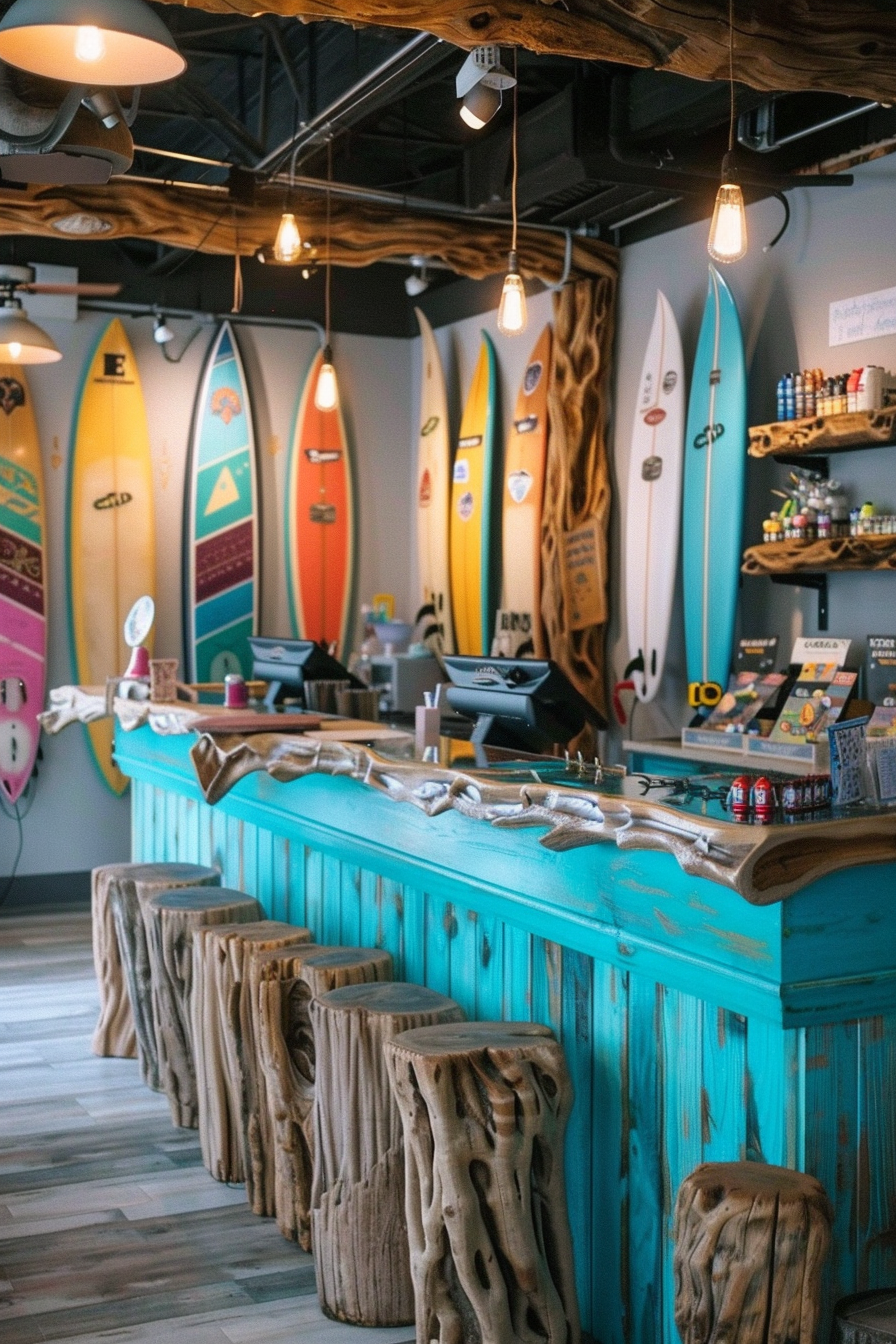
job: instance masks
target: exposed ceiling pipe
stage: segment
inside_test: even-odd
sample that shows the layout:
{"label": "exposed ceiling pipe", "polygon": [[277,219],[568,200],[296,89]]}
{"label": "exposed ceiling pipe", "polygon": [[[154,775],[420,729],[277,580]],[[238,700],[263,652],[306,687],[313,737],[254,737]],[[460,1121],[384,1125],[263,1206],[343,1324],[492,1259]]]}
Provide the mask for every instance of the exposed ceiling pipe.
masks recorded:
{"label": "exposed ceiling pipe", "polygon": [[316,333],[322,347],[325,342],[325,334],[322,325],[310,319],[290,318],[261,315],[256,316],[234,312],[219,313],[202,310],[175,308],[165,304],[131,303],[107,300],[78,299],[78,309],[135,317],[156,317],[162,313],[166,319],[182,319],[211,324],[226,321],[235,324],[308,330]]}
{"label": "exposed ceiling pipe", "polygon": [[[839,113],[781,136],[777,136],[775,130],[775,109],[777,100],[771,99],[738,119],[737,141],[741,146],[757,153],[770,153],[786,145],[833,127],[877,108],[880,104],[874,101],[863,101]],[[755,130],[749,130],[751,124],[755,125]]]}
{"label": "exposed ceiling pipe", "polygon": [[290,137],[254,164],[257,173],[273,173],[294,154],[297,159],[303,149],[310,149],[319,144],[321,137],[340,129],[394,96],[414,78],[446,58],[450,49],[441,40],[427,33],[421,33],[360,79]]}

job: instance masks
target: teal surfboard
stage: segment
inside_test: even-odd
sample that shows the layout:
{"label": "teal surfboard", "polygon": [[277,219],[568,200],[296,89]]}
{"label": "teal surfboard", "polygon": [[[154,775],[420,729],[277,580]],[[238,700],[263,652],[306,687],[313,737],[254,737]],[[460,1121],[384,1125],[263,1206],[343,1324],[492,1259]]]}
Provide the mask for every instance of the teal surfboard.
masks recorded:
{"label": "teal surfboard", "polygon": [[212,344],[202,376],[194,414],[186,487],[184,576],[185,655],[188,680],[196,682],[221,681],[229,673],[252,674],[252,657],[247,637],[257,632],[259,601],[258,498],[254,433],[248,387],[232,328],[225,321]]}
{"label": "teal surfboard", "polygon": [[682,531],[686,659],[690,701],[694,707],[714,703],[715,693],[708,684],[726,688],[731,661],[740,570],[747,439],[746,373],[742,333],[737,309],[729,288],[714,267],[710,266],[707,298],[696,351],[686,422]]}

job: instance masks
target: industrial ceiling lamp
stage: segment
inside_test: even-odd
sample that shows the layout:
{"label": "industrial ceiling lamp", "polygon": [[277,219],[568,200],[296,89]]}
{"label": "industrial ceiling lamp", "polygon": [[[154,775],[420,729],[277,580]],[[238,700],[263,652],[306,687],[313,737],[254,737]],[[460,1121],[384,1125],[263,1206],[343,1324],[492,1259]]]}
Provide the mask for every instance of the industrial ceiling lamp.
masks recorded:
{"label": "industrial ceiling lamp", "polygon": [[516,80],[500,63],[500,48],[495,45],[485,45],[472,49],[456,77],[456,94],[461,101],[460,116],[471,128],[479,130],[490,121],[501,107],[503,91],[515,86]]}
{"label": "industrial ceiling lamp", "polygon": [[733,71],[734,36],[733,15],[733,0],[729,0],[729,76],[730,106],[728,150],[722,161],[722,182],[717,193],[708,242],[708,253],[717,262],[728,263],[741,259],[747,252],[747,234],[745,208],[742,190],[735,180],[735,168],[733,154],[735,118],[735,97]]}
{"label": "industrial ceiling lamp", "polygon": [[0,60],[43,77],[78,84],[132,87],[164,81],[180,75],[187,66],[168,29],[143,0],[15,0],[0,22]]}
{"label": "industrial ceiling lamp", "polygon": [[338,388],[335,370],[333,364],[330,340],[331,270],[330,202],[330,184],[332,177],[332,138],[328,142],[328,167],[326,201],[326,249],[325,272],[325,342],[323,352],[323,362],[318,377],[314,398],[316,409],[326,412],[335,410],[338,404]]}
{"label": "industrial ceiling lamp", "polygon": [[[522,333],[527,325],[527,313],[525,292],[519,271],[517,253],[518,112],[517,84],[514,79],[513,92],[512,160],[512,182],[511,193],[512,215],[512,237],[508,263],[508,272],[505,278],[498,311],[497,321],[498,329],[502,334],[510,336]],[[514,71],[516,72],[517,58],[515,50],[514,55]]]}
{"label": "industrial ceiling lamp", "polygon": [[63,356],[50,336],[25,315],[20,301],[12,295],[7,295],[0,306],[0,363],[25,364],[39,364],[57,362]]}

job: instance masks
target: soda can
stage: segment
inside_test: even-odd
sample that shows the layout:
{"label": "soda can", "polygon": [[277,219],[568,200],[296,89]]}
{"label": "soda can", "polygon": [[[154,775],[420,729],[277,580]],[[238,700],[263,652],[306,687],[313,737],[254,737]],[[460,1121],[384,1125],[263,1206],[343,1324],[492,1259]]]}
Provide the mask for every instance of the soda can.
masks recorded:
{"label": "soda can", "polygon": [[782,809],[785,814],[795,814],[803,809],[803,785],[801,780],[789,779],[781,787],[781,797]]}
{"label": "soda can", "polygon": [[830,789],[830,776],[824,775],[819,775],[812,778],[812,794],[813,808],[820,809],[827,807],[830,803],[831,794]]}
{"label": "soda can", "polygon": [[760,776],[754,783],[751,790],[750,797],[753,819],[760,824],[767,824],[773,821],[776,807],[774,789],[768,777]]}
{"label": "soda can", "polygon": [[751,778],[746,775],[740,775],[735,777],[731,784],[727,797],[727,803],[733,818],[737,820],[744,821],[749,819],[751,790]]}

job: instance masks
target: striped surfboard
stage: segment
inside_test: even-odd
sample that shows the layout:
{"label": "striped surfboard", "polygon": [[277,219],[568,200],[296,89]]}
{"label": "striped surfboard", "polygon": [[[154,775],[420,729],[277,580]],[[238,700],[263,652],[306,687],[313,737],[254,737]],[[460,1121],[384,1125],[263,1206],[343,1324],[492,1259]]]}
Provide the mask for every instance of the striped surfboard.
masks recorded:
{"label": "striped surfboard", "polygon": [[213,343],[203,373],[195,409],[187,481],[184,572],[186,589],[184,602],[186,666],[189,681],[220,681],[229,673],[251,674],[252,656],[247,637],[257,632],[259,604],[259,538],[255,443],[248,387],[232,328],[224,321]]}

